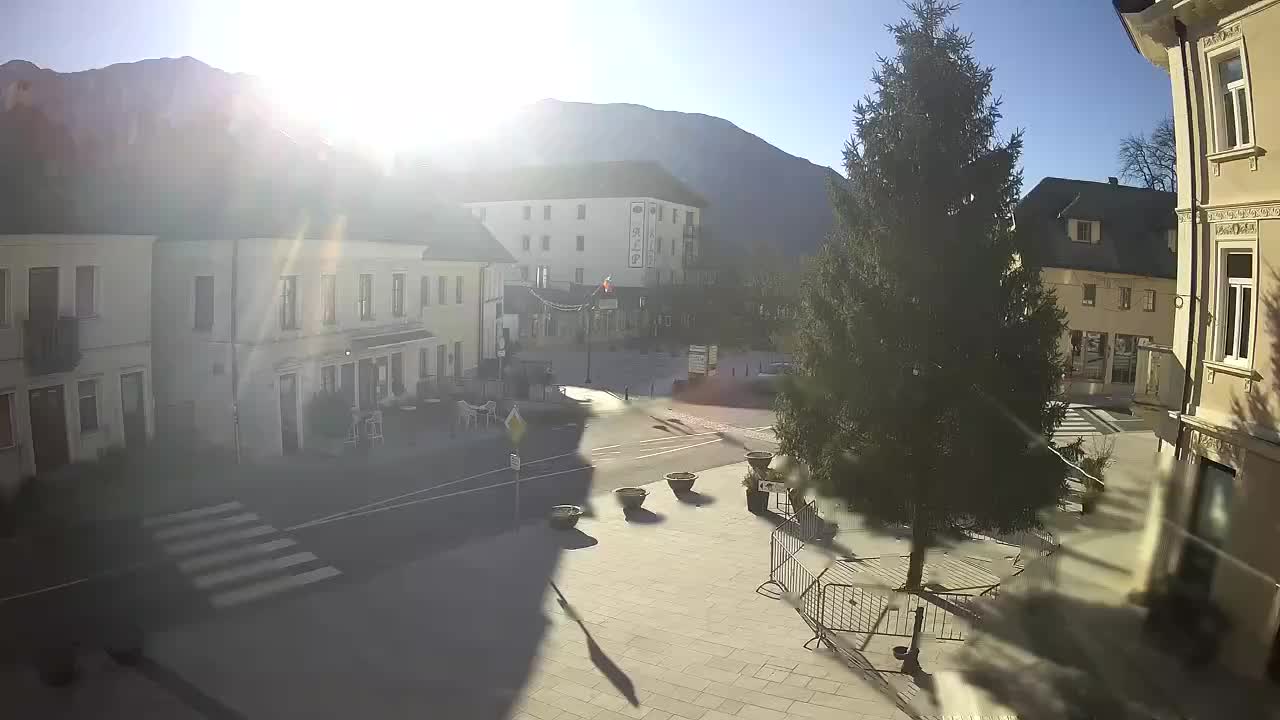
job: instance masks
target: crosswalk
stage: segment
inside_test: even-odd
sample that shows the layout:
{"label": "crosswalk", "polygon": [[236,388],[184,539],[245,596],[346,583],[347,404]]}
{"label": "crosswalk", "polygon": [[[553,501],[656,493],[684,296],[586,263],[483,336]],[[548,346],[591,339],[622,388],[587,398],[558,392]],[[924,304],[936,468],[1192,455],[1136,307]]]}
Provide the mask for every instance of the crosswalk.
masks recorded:
{"label": "crosswalk", "polygon": [[1089,438],[1105,434],[1098,429],[1083,415],[1081,409],[1069,407],[1063,420],[1053,433],[1054,445],[1061,446],[1072,442],[1079,437]]}
{"label": "crosswalk", "polygon": [[338,576],[341,571],[323,563],[315,554],[299,549],[296,540],[285,536],[236,500],[142,520],[143,527],[174,561],[176,565],[196,589],[207,594],[210,604],[217,608],[226,608],[262,599],[289,590]]}

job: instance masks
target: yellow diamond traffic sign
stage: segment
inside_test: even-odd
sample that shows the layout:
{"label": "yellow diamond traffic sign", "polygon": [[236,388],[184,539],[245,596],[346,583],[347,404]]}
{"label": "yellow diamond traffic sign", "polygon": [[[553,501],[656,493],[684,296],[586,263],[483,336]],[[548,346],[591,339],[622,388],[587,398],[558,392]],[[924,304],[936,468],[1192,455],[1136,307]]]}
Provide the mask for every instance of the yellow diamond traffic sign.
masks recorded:
{"label": "yellow diamond traffic sign", "polygon": [[520,414],[517,407],[514,404],[504,422],[511,442],[515,445],[519,445],[527,430],[527,424]]}

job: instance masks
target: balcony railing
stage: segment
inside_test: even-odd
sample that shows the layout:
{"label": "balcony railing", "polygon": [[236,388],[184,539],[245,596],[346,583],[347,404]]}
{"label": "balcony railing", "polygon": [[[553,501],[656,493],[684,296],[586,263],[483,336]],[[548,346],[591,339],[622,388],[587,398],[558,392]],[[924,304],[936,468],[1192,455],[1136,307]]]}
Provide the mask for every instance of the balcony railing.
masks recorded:
{"label": "balcony railing", "polygon": [[32,375],[42,375],[70,371],[77,366],[81,358],[79,342],[79,323],[75,317],[56,317],[58,318],[28,320],[24,321],[24,337],[23,354],[28,373]]}

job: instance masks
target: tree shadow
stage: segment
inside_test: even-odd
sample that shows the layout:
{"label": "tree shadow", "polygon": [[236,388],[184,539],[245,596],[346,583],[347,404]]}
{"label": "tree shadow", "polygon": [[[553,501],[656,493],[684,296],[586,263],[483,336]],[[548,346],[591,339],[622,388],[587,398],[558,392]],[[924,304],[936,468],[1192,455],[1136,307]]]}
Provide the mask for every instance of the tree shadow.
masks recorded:
{"label": "tree shadow", "polygon": [[639,701],[635,691],[634,683],[626,674],[598,645],[579,616],[574,610],[554,581],[550,581],[550,585],[557,596],[557,603],[565,611],[566,615],[580,627],[587,641],[589,657],[594,666],[608,679],[610,683],[629,703],[633,707],[639,707]]}

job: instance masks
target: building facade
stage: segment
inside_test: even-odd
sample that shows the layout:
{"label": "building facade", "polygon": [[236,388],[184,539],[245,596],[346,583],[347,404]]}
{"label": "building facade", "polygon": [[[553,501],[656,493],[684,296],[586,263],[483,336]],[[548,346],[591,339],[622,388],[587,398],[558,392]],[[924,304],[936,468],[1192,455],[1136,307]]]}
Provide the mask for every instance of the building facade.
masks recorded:
{"label": "building facade", "polygon": [[1069,397],[1132,396],[1136,376],[1138,348],[1143,342],[1167,345],[1172,342],[1176,288],[1176,222],[1174,194],[1120,185],[1112,179],[1105,183],[1045,177],[1021,201],[1015,211],[1019,228],[1030,239],[1044,283],[1053,289],[1067,317],[1067,329],[1060,343],[1068,370],[1063,389]]}
{"label": "building facade", "polygon": [[307,447],[306,405],[319,391],[342,392],[356,410],[367,411],[416,396],[421,382],[427,390],[450,379],[474,376],[483,359],[495,357],[501,333],[502,275],[509,257],[475,222],[476,231],[465,239],[429,237],[410,242],[265,238],[162,240],[156,244],[153,308],[159,412],[173,428],[207,444],[254,456],[291,455]]}
{"label": "building facade", "polygon": [[1280,585],[1279,526],[1274,518],[1280,506],[1280,258],[1280,166],[1264,152],[1280,134],[1280,3],[1227,0],[1115,0],[1115,6],[1137,50],[1170,75],[1178,156],[1178,299],[1171,351],[1147,366],[1165,376],[1155,381],[1161,466],[1142,554],[1147,560],[1135,580],[1139,590],[1170,582],[1199,594],[1224,612],[1230,624],[1223,640],[1222,661],[1243,674],[1280,680]]}
{"label": "building facade", "polygon": [[506,281],[541,288],[583,285],[593,288],[608,276],[617,287],[651,287],[685,283],[685,270],[699,255],[699,230],[706,201],[654,163],[614,162],[583,165],[521,168],[485,176],[472,176],[460,184],[459,196],[515,259]]}
{"label": "building facade", "polygon": [[136,448],[143,446],[154,432],[151,330],[149,319],[153,237],[141,236],[96,235],[0,235],[0,494],[14,492],[22,478],[51,472],[68,463],[95,460],[110,447]]}

